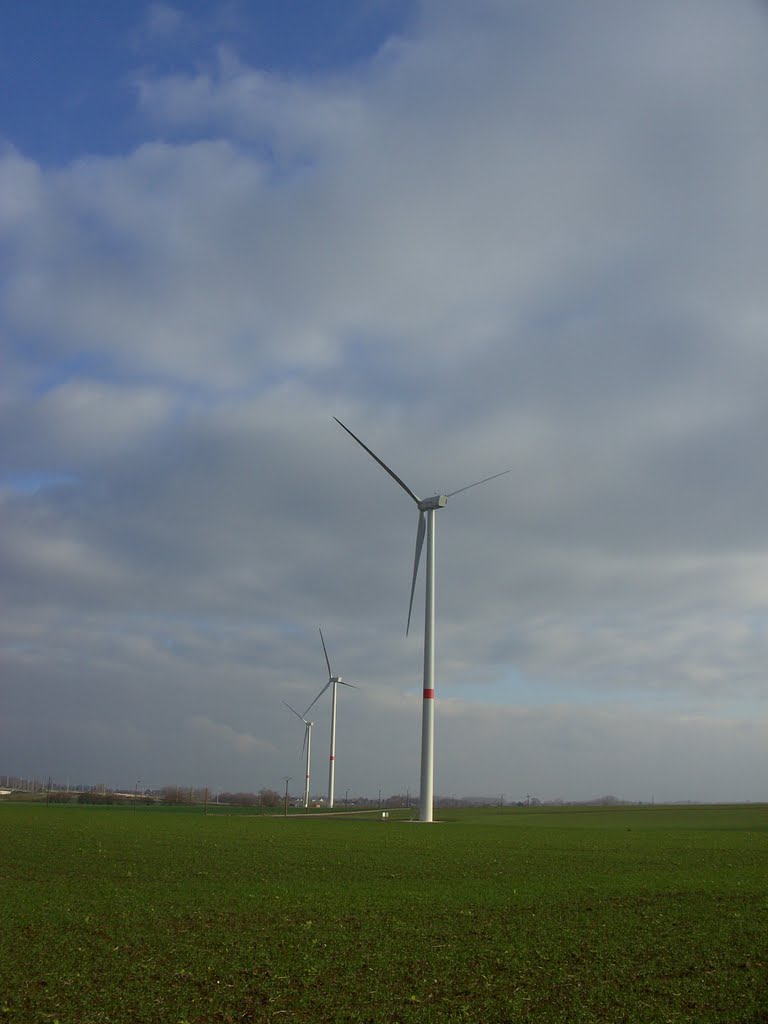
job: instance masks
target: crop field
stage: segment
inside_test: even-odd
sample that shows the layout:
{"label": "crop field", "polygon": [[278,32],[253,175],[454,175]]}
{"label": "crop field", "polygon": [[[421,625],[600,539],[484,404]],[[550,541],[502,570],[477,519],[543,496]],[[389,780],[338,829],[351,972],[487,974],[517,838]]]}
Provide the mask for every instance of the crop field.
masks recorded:
{"label": "crop field", "polygon": [[768,1022],[768,808],[764,806],[607,809],[504,808],[443,812],[444,822],[430,825],[360,816],[280,817],[168,812],[157,808],[118,809],[0,804],[0,1022],[19,1024],[199,1024],[265,1022],[484,1022],[721,1022],[725,1024]]}

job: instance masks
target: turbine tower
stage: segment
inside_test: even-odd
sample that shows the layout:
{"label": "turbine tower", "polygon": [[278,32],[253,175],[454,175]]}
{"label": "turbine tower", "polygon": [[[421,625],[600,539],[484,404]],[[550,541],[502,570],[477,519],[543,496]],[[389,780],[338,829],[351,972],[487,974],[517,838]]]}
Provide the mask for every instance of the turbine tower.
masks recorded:
{"label": "turbine tower", "polygon": [[330,747],[328,794],[328,807],[333,809],[334,801],[335,762],[337,688],[338,684],[352,688],[358,688],[351,684],[347,683],[339,676],[333,675],[321,628],[320,636],[328,669],[328,681],[304,713],[306,715],[328,688],[332,686],[332,701]]}
{"label": "turbine tower", "polygon": [[395,481],[409,496],[417,506],[419,513],[406,635],[409,631],[416,582],[425,533],[427,542],[423,687],[420,795],[419,818],[422,822],[433,822],[434,763],[435,627],[435,512],[447,504],[448,498],[474,487],[507,474],[510,470],[503,471],[451,492],[421,500],[388,465],[384,463],[369,447],[336,417],[336,421]]}
{"label": "turbine tower", "polygon": [[302,747],[302,754],[306,750],[305,776],[304,805],[305,809],[309,807],[310,797],[310,773],[311,751],[311,731],[313,722],[308,720],[292,708],[287,702],[283,701],[286,707],[305,724],[305,730],[304,741]]}

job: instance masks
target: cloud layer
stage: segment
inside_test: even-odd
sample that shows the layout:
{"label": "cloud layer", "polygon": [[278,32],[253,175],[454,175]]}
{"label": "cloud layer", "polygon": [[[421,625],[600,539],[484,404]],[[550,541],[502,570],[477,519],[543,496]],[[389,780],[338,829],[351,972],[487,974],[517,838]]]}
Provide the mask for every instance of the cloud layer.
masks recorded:
{"label": "cloud layer", "polygon": [[[759,799],[764,770],[768,529],[765,474],[768,297],[762,280],[768,239],[765,8],[753,3],[484,3],[469,11],[462,3],[421,3],[372,56],[318,74],[269,70],[198,25],[195,68],[138,65],[131,79],[143,142],[121,154],[89,154],[49,167],[8,140],[0,158],[0,341],[8,371],[0,388],[1,572],[5,585],[2,649],[8,772],[252,788],[296,774],[302,735],[280,701],[309,702],[325,679],[317,626],[323,625],[335,667],[362,688],[344,701],[339,784],[361,793],[418,786],[419,637],[403,638],[416,515],[404,495],[331,420],[347,421],[419,494],[450,491],[507,467],[512,474],[451,500],[438,526],[438,791],[576,798],[616,789],[629,798]],[[155,4],[147,21],[155,48],[191,29],[181,10]]]}

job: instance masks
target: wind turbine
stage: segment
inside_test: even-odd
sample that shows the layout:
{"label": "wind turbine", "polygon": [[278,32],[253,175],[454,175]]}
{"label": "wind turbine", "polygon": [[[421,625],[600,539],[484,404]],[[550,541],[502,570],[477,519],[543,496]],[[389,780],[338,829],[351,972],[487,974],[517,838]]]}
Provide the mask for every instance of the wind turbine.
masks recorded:
{"label": "wind turbine", "polygon": [[302,747],[302,752],[306,751],[305,781],[304,800],[304,805],[305,809],[309,807],[310,797],[310,772],[311,750],[311,731],[313,722],[308,720],[292,708],[287,702],[283,701],[286,707],[305,724],[305,732],[304,741]]}
{"label": "wind turbine", "polygon": [[335,755],[336,714],[337,700],[337,684],[353,688],[358,688],[351,684],[347,683],[339,676],[333,675],[321,628],[319,631],[329,675],[328,681],[304,713],[306,715],[328,688],[332,686],[332,701],[329,769],[328,796],[328,806],[333,809],[334,803]]}
{"label": "wind turbine", "polygon": [[423,686],[420,797],[419,819],[423,822],[433,822],[434,760],[434,705],[435,683],[434,675],[435,647],[435,512],[447,504],[448,498],[474,487],[507,474],[510,470],[503,471],[451,492],[421,500],[391,468],[384,463],[368,446],[337,418],[333,417],[340,426],[385,470],[416,504],[419,514],[406,634],[409,630],[416,582],[422,549],[426,533],[427,546]]}

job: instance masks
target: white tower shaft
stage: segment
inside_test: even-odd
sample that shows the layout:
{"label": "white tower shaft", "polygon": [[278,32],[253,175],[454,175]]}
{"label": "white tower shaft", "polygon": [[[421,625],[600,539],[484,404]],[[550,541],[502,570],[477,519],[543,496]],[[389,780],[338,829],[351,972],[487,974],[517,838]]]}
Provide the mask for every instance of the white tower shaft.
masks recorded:
{"label": "white tower shaft", "polygon": [[311,723],[307,723],[306,730],[306,761],[305,778],[304,805],[305,809],[309,807],[310,799],[310,773],[311,751]]}
{"label": "white tower shaft", "polygon": [[420,806],[419,817],[421,822],[433,822],[433,777],[434,731],[435,667],[435,509],[427,510],[425,626],[423,684],[422,728],[420,797]]}
{"label": "white tower shaft", "polygon": [[328,798],[328,807],[334,808],[335,759],[336,739],[336,724],[337,680],[334,678],[332,682],[332,698],[331,721],[330,746],[329,771]]}

